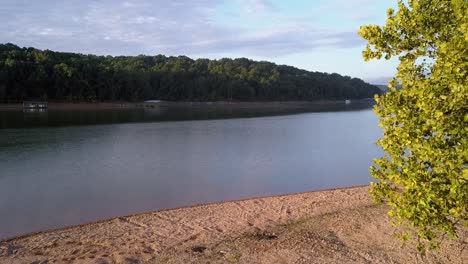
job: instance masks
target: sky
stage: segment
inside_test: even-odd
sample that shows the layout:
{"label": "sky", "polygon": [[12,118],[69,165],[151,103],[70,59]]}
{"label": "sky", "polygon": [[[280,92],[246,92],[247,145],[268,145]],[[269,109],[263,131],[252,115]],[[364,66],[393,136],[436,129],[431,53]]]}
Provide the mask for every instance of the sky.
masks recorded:
{"label": "sky", "polygon": [[364,62],[361,53],[367,43],[356,34],[361,25],[373,24],[384,25],[387,7],[395,6],[396,1],[370,0],[124,0],[0,0],[0,43],[12,43],[16,45],[50,50],[102,55],[151,55],[160,54],[177,56],[184,55],[194,58],[208,58],[212,59],[245,57],[257,60],[264,60],[293,66],[312,71],[335,73],[361,78],[375,84],[385,84],[396,71],[397,60]]}

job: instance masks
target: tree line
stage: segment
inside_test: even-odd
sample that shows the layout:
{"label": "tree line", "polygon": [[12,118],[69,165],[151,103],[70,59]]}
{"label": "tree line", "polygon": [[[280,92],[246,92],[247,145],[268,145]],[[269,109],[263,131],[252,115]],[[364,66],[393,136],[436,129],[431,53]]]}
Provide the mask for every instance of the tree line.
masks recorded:
{"label": "tree line", "polygon": [[378,88],[359,79],[341,75],[306,71],[294,67],[262,61],[254,61],[246,58],[213,60],[205,59],[192,59],[185,56],[171,57],[162,55],[150,56],[100,56],[42,50],[31,48],[22,48],[9,43],[0,45],[0,102],[19,102],[23,100],[40,98],[54,101],[73,102],[140,101],[150,99],[157,99],[173,101],[261,101],[284,100],[335,100],[368,98],[382,93]]}

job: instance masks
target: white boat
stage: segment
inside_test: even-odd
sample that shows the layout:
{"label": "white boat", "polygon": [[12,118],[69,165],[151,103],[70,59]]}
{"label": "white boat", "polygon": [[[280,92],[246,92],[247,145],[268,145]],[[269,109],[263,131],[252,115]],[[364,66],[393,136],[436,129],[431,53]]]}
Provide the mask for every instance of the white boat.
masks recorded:
{"label": "white boat", "polygon": [[148,100],[143,102],[143,106],[146,108],[154,108],[159,106],[159,104],[163,101],[159,100]]}

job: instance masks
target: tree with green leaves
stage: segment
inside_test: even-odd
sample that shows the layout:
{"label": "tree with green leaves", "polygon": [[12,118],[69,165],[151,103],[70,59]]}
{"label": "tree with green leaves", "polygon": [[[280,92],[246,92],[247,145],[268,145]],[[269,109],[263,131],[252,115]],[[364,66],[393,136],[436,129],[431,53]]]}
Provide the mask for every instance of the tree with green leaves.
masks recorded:
{"label": "tree with green leaves", "polygon": [[30,98],[47,98],[51,101],[86,101],[90,102],[115,101],[139,101],[156,98],[164,100],[185,101],[203,101],[232,100],[253,101],[286,100],[355,99],[368,98],[381,91],[378,88],[359,79],[339,75],[305,71],[293,67],[266,62],[258,62],[244,58],[212,60],[204,59],[193,60],[185,56],[167,57],[163,55],[151,56],[101,56],[45,51],[32,48],[21,48],[12,44],[0,44],[0,102],[18,102]]}
{"label": "tree with green leaves", "polygon": [[[375,110],[384,133],[377,143],[387,154],[383,157],[375,160],[375,166],[371,167],[371,175],[379,181],[372,184],[371,193],[377,201],[387,203],[390,207],[389,214],[401,228],[397,234],[405,240],[414,235],[417,239],[418,249],[422,249],[437,247],[440,241],[446,235],[455,239],[461,228],[466,228],[468,224],[468,172],[467,168],[468,112],[468,2],[464,0],[411,0],[398,2],[398,10],[388,9],[386,26],[369,25],[361,27],[359,35],[369,42],[363,53],[364,60],[398,57],[400,61],[397,74],[389,83],[390,92],[376,97],[377,103]],[[395,87],[401,83],[401,90]]]}

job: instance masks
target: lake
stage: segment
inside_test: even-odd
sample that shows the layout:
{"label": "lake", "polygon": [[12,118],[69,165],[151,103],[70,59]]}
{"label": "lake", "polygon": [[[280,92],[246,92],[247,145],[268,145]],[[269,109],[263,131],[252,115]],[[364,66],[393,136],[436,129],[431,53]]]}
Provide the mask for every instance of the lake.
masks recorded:
{"label": "lake", "polygon": [[382,155],[381,150],[373,144],[381,134],[377,118],[368,106],[341,106],[329,108],[308,110],[274,109],[197,109],[183,108],[159,110],[132,109],[97,111],[63,111],[40,113],[26,113],[15,111],[0,111],[0,239],[32,232],[147,211],[220,201],[367,184],[372,180],[368,170],[373,158]]}

